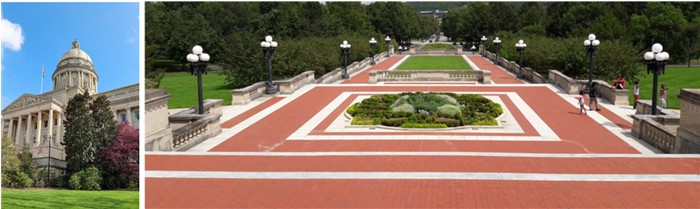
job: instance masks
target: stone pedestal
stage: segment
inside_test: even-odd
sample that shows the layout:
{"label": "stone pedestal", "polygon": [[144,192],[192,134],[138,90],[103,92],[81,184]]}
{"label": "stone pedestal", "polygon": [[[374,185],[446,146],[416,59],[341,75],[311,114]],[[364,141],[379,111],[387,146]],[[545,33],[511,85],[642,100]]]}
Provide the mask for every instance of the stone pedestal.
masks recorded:
{"label": "stone pedestal", "polygon": [[457,55],[461,55],[463,51],[462,47],[457,47],[456,53]]}
{"label": "stone pedestal", "polygon": [[700,118],[700,89],[682,89],[680,94],[678,96],[681,102],[681,110],[680,125],[677,130],[676,147],[675,153],[700,153],[700,120],[697,119]]}

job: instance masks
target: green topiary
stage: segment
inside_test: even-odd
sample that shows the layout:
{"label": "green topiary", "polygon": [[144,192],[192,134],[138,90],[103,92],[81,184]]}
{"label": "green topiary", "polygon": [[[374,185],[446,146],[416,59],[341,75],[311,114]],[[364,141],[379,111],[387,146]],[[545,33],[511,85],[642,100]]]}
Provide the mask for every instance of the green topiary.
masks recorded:
{"label": "green topiary", "polygon": [[405,103],[400,105],[399,105],[393,108],[392,109],[393,112],[402,112],[413,113],[415,112],[415,108],[411,105],[407,103]]}

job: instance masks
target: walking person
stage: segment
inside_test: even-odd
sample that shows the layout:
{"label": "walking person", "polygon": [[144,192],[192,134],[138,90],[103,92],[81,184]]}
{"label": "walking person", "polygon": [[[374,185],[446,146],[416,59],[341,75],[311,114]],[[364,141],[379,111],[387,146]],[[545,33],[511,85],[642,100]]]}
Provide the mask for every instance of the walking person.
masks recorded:
{"label": "walking person", "polygon": [[598,106],[597,93],[596,86],[597,88],[597,83],[592,83],[591,88],[589,91],[589,110],[592,111],[593,111],[592,106],[594,103],[596,107],[596,111],[600,111],[599,107]]}
{"label": "walking person", "polygon": [[637,103],[640,97],[639,96],[639,89],[640,91],[639,81],[635,81],[634,83],[634,87],[633,91],[634,101],[633,108],[636,109]]}
{"label": "walking person", "polygon": [[587,116],[587,111],[585,109],[585,103],[584,99],[585,93],[582,89],[580,92],[580,97],[578,98],[579,110],[580,108],[579,114],[586,114]]}
{"label": "walking person", "polygon": [[663,84],[661,85],[660,94],[660,104],[661,108],[666,108],[666,104],[667,92],[668,88]]}

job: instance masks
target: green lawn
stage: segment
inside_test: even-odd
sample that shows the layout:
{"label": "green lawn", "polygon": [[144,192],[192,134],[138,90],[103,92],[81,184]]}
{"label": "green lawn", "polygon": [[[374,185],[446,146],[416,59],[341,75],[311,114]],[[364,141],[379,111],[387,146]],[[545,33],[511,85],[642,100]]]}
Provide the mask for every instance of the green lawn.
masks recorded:
{"label": "green lawn", "polygon": [[[658,79],[659,89],[661,84],[665,84],[668,88],[667,103],[667,107],[671,109],[680,109],[680,102],[677,97],[681,88],[700,88],[700,67],[667,67],[664,74],[659,75]],[[647,74],[645,69],[637,76],[640,84],[640,99],[645,100],[651,100],[653,81],[653,74]],[[633,104],[634,99],[632,93],[634,85],[634,81],[629,79],[626,88],[630,90],[630,104]]]}
{"label": "green lawn", "polygon": [[420,50],[454,50],[455,48],[450,44],[434,43],[432,44],[427,44],[423,46]]}
{"label": "green lawn", "polygon": [[400,70],[473,70],[470,66],[462,56],[411,56],[406,60],[398,67],[395,69]]}
{"label": "green lawn", "polygon": [[[192,75],[188,72],[167,72],[161,81],[160,88],[166,89],[167,92],[172,95],[168,104],[169,108],[188,108],[196,106],[198,102],[197,84],[197,80],[196,76]],[[209,72],[208,75],[202,75],[202,83],[204,99],[223,99],[222,105],[231,105],[231,90],[225,84],[225,76],[217,72]]]}
{"label": "green lawn", "polygon": [[48,208],[52,209],[57,208],[139,208],[139,191],[90,191],[68,190],[2,190],[2,208]]}

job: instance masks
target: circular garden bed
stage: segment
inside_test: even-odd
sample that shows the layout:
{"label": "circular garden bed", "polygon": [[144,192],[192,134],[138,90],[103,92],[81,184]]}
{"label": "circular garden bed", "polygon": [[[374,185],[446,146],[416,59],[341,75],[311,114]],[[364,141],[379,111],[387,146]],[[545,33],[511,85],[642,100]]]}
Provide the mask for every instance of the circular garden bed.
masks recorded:
{"label": "circular garden bed", "polygon": [[501,115],[503,111],[500,105],[480,95],[471,94],[437,93],[407,92],[409,93],[373,95],[359,103],[351,105],[346,111],[349,115],[353,116],[351,125],[381,125],[394,127],[411,128],[441,128],[478,125],[481,126],[497,126],[498,122],[496,118]]}

